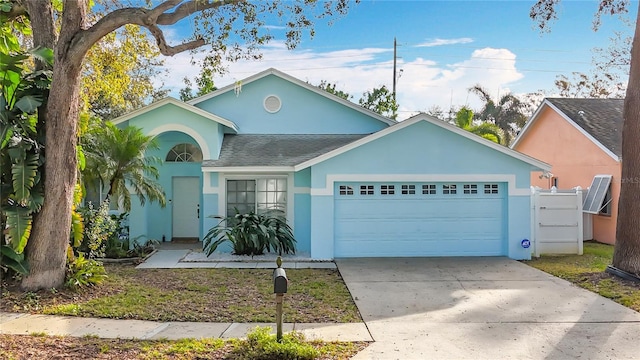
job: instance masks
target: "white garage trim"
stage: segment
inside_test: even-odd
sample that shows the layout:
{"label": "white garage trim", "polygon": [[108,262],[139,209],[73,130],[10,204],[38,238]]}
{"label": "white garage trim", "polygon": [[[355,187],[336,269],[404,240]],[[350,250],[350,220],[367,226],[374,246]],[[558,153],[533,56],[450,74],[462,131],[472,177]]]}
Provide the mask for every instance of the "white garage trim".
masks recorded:
{"label": "white garage trim", "polygon": [[516,176],[508,174],[330,174],[326,176],[326,183],[324,188],[311,188],[311,196],[333,196],[335,182],[434,182],[503,182],[508,184],[508,196],[530,196],[531,192],[530,188],[516,188]]}

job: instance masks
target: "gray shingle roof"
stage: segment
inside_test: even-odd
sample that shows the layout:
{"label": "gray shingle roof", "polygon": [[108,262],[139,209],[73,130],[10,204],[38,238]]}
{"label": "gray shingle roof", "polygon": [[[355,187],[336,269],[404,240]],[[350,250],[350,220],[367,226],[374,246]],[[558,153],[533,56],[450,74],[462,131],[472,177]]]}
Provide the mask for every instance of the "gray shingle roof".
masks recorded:
{"label": "gray shingle roof", "polygon": [[547,98],[547,100],[555,106],[578,125],[609,150],[619,157],[621,157],[622,133],[624,99],[587,99],[565,98]]}
{"label": "gray shingle roof", "polygon": [[241,134],[243,135],[225,135],[223,141],[219,159],[203,161],[203,167],[231,167],[254,166],[293,166],[321,155],[364,137],[368,135],[301,135],[297,134],[257,135]]}

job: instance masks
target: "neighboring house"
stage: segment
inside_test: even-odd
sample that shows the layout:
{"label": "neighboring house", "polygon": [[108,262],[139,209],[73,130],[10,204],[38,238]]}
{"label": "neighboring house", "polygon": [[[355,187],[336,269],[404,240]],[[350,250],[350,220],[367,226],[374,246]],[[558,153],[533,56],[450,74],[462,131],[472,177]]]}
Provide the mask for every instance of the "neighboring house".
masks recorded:
{"label": "neighboring house", "polygon": [[585,198],[583,210],[587,213],[593,214],[593,238],[598,241],[611,244],[615,242],[616,223],[621,180],[621,138],[623,122],[623,99],[593,99],[547,98],[536,111],[512,145],[513,149],[541,160],[552,165],[552,172],[546,177],[531,176],[531,184],[546,189],[555,186],[559,189],[567,189],[580,186],[584,189],[591,187]]}
{"label": "neighboring house", "polygon": [[130,219],[132,237],[143,234],[155,239],[200,238],[218,221],[208,216],[233,214],[235,208],[241,211],[275,209],[282,210],[293,228],[298,250],[316,259],[332,259],[338,257],[431,256],[507,256],[517,259],[530,259],[530,249],[522,248],[521,241],[530,237],[530,172],[550,171],[549,165],[423,114],[398,123],[274,69],[270,69],[186,103],[170,98],[162,100],[115,120],[116,124],[137,126],[158,138],[162,150],[151,153],[166,161],[160,168],[160,181],[166,192],[168,206],[163,209],[154,203],[142,207],[134,199]]}

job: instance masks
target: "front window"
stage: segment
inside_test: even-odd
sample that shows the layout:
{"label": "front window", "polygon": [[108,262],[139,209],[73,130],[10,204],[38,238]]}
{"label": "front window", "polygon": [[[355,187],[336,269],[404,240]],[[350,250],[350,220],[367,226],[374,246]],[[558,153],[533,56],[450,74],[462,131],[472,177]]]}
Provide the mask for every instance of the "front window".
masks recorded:
{"label": "front window", "polygon": [[241,213],[257,212],[255,213],[278,212],[286,217],[287,197],[287,178],[260,178],[258,179],[227,180],[227,215],[231,216],[235,214],[236,210]]}
{"label": "front window", "polygon": [[187,143],[183,143],[174,146],[167,154],[165,160],[167,162],[202,162],[203,158],[202,152],[198,146],[191,144]]}

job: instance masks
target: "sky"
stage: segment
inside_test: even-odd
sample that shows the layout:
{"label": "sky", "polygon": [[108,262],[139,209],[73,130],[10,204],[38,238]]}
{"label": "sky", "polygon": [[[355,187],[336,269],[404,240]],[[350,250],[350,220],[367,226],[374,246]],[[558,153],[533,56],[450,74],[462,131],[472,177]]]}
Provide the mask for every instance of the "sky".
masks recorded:
{"label": "sky", "polygon": [[[559,18],[551,24],[551,31],[542,33],[528,15],[534,0],[486,1],[397,1],[364,0],[350,8],[349,13],[337,19],[330,25],[322,21],[316,22],[314,38],[305,37],[295,50],[287,50],[283,44],[284,32],[277,20],[267,26],[276,39],[262,49],[262,61],[244,61],[228,64],[229,73],[214,79],[216,86],[223,87],[272,67],[316,86],[324,80],[353,96],[352,101],[357,102],[364,92],[383,85],[392,88],[393,79],[394,37],[397,42],[397,101],[400,105],[399,120],[437,106],[443,109],[465,105],[477,110],[482,103],[478,97],[467,90],[478,83],[494,97],[508,93],[523,94],[544,90],[548,96],[558,95],[553,83],[557,75],[592,71],[593,47],[607,48],[616,31],[631,35],[634,30],[617,16],[603,16],[599,30],[594,33],[592,25],[598,2],[590,0],[575,1],[565,0],[559,4]],[[198,67],[188,65],[192,55],[184,53],[164,59],[169,74],[160,79],[176,98],[184,85],[181,79],[198,75]],[[633,0],[627,19],[635,19],[638,3]]]}

